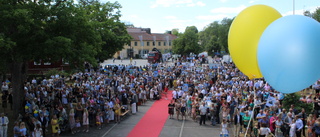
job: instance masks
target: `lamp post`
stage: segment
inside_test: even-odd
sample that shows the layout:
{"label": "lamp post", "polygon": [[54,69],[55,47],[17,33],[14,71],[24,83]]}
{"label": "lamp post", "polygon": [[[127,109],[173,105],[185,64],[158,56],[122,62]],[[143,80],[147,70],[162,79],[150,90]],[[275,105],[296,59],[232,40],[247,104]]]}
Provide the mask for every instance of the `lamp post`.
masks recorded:
{"label": "lamp post", "polygon": [[141,55],[142,53],[141,57],[143,57],[144,53],[143,49],[144,51],[144,47],[143,46],[144,46],[143,37],[144,36],[140,35],[139,34],[140,44],[142,47],[142,48]]}
{"label": "lamp post", "polygon": [[295,0],[293,0],[293,15],[295,15]]}

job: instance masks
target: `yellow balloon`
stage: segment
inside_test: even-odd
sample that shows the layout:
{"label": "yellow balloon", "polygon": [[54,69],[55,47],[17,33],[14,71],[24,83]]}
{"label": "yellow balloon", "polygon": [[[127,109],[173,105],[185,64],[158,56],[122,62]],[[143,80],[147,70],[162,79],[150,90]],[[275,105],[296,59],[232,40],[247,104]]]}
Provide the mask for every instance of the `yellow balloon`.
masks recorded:
{"label": "yellow balloon", "polygon": [[270,24],[278,18],[282,17],[280,13],[272,7],[264,5],[255,5],[247,8],[240,12],[238,16],[235,18],[230,27],[228,37],[228,46],[231,57],[236,66],[247,76],[251,79],[254,78],[259,78],[263,77],[261,73],[258,65],[257,56],[257,51],[259,40],[261,36],[264,31],[268,26]]}

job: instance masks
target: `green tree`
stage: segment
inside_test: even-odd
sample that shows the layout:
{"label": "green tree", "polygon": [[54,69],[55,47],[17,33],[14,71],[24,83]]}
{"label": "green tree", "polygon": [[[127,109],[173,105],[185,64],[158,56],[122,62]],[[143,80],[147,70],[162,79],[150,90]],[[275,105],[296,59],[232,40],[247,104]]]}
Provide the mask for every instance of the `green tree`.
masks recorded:
{"label": "green tree", "polygon": [[187,27],[184,33],[179,35],[177,39],[173,40],[173,46],[172,48],[174,53],[183,55],[187,55],[191,53],[193,53],[197,54],[201,52],[201,49],[199,45],[198,31],[196,27],[194,26],[191,26]]}
{"label": "green tree", "polygon": [[313,110],[313,106],[312,102],[310,105],[310,103],[306,103],[299,101],[299,100],[301,96],[297,93],[293,93],[289,94],[286,94],[284,99],[283,100],[282,104],[284,105],[282,106],[288,110],[292,104],[293,105],[294,105],[297,110],[300,111],[301,111],[302,108],[304,108],[307,114],[311,114]]}
{"label": "green tree", "polygon": [[17,1],[9,0],[1,0],[0,5],[0,63],[7,64],[0,67],[0,71],[8,69],[10,67],[12,80],[14,117],[24,113],[24,86],[23,84],[26,79],[27,73],[27,63],[30,61],[49,61],[53,62],[62,59],[68,61],[71,66],[75,68],[82,68],[85,61],[97,66],[97,59],[102,60],[111,56],[119,49],[123,48],[124,43],[129,41],[130,37],[126,32],[124,24],[119,21],[121,7],[119,3],[109,3],[102,4],[95,0],[89,0],[85,3],[81,2],[77,4],[70,0],[21,0]]}
{"label": "green tree", "polygon": [[176,29],[172,29],[172,34],[178,36],[180,35],[179,30],[180,29],[174,28]]}
{"label": "green tree", "polygon": [[100,62],[112,57],[116,52],[121,50],[123,49],[123,45],[128,44],[130,43],[131,37],[127,32],[125,23],[120,22],[120,11],[121,5],[117,2],[113,3],[109,2],[103,4],[97,1],[84,2],[84,0],[82,0],[82,4],[81,6],[87,13],[95,29],[100,35],[102,38],[103,43],[101,48],[102,49],[98,51],[97,58]]}
{"label": "green tree", "polygon": [[203,31],[199,32],[199,36],[201,47],[205,50],[210,54],[212,55],[213,53],[212,54],[213,51],[218,52],[224,52],[228,53],[228,43],[227,45],[228,38],[228,34],[230,26],[233,20],[234,19],[224,18],[221,22],[215,21],[212,23],[205,27]]}
{"label": "green tree", "polygon": [[318,21],[319,23],[320,21],[320,7],[316,8],[316,10],[312,13],[309,11],[304,11],[304,15],[312,18]]}

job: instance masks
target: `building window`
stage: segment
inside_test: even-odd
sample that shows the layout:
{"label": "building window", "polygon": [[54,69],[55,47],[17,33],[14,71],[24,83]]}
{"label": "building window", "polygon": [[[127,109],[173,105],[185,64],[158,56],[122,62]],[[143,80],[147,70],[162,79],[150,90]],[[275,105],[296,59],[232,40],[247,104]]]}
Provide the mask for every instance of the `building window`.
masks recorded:
{"label": "building window", "polygon": [[44,65],[51,65],[51,62],[44,62]]}
{"label": "building window", "polygon": [[161,46],[161,42],[158,42],[158,46]]}
{"label": "building window", "polygon": [[131,46],[131,42],[127,45],[130,46]]}
{"label": "building window", "polygon": [[162,42],[164,43],[164,46],[166,46],[166,42]]}
{"label": "building window", "polygon": [[171,42],[169,42],[169,46],[171,46]]}
{"label": "building window", "polygon": [[153,42],[153,46],[155,46],[155,42]]}
{"label": "building window", "polygon": [[137,42],[134,42],[134,46],[137,46],[138,45]]}
{"label": "building window", "polygon": [[41,61],[38,62],[34,61],[34,65],[41,65]]}
{"label": "building window", "polygon": [[147,46],[150,46],[149,42],[147,42]]}
{"label": "building window", "polygon": [[63,64],[69,64],[69,62],[64,59],[62,59]]}

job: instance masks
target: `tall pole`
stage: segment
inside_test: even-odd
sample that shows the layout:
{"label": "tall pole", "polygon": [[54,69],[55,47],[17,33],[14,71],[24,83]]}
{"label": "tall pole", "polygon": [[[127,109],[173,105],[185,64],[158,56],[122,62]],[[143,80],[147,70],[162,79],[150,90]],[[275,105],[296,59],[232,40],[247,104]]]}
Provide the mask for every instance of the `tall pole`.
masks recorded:
{"label": "tall pole", "polygon": [[143,57],[144,53],[143,48],[144,50],[143,45],[144,47],[143,36],[141,35],[139,36],[140,42],[140,44],[142,47],[141,55],[142,53],[141,57]]}
{"label": "tall pole", "polygon": [[295,0],[293,0],[293,15],[295,15]]}

